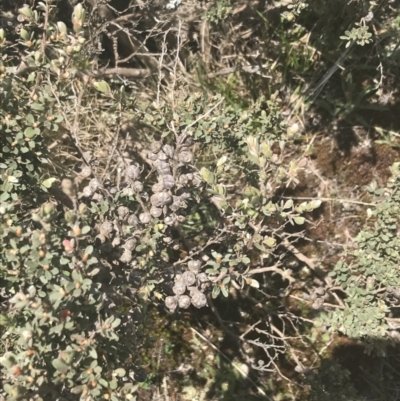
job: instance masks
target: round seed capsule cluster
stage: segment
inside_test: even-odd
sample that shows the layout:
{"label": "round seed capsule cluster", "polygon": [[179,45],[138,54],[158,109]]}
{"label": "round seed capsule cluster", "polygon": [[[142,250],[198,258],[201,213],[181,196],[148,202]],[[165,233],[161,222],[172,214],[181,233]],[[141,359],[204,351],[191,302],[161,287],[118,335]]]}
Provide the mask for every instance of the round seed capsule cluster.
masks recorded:
{"label": "round seed capsule cluster", "polygon": [[[152,222],[154,218],[162,220],[167,226],[171,226],[178,222],[183,222],[185,218],[183,211],[186,207],[186,202],[190,197],[189,186],[201,184],[201,180],[193,167],[194,156],[190,149],[192,142],[192,138],[188,137],[181,141],[177,147],[157,141],[152,142],[149,147],[148,158],[152,164],[157,175],[157,182],[152,185],[150,195],[145,190],[145,186],[141,178],[142,168],[136,164],[129,165],[124,171],[120,171],[121,182],[116,187],[109,181],[100,182],[99,178],[91,178],[80,194],[80,198],[86,199],[97,202],[101,202],[109,195],[113,196],[120,192],[124,195],[131,196],[140,196],[145,206],[141,212],[135,217],[126,210],[122,216],[119,210],[117,215],[120,220],[130,219],[145,225]],[[90,167],[86,166],[79,176],[89,179],[92,173]]]}
{"label": "round seed capsule cluster", "polygon": [[[129,161],[129,165],[118,169],[118,178],[114,184],[110,180],[103,181],[95,177],[90,167],[81,172],[83,186],[78,197],[86,203],[101,203],[109,201],[109,208],[104,220],[97,224],[97,245],[101,255],[106,257],[113,262],[117,261],[135,267],[138,263],[135,254],[137,246],[142,244],[140,238],[145,230],[152,227],[156,219],[158,230],[162,231],[162,243],[175,250],[179,249],[179,243],[169,235],[170,227],[185,220],[185,209],[191,196],[190,187],[201,185],[201,178],[194,168],[194,158],[191,148],[193,142],[191,137],[182,135],[177,141],[175,146],[158,141],[154,141],[148,146],[147,160],[152,166],[151,183],[143,179],[148,172],[144,172],[144,167]],[[187,307],[192,303],[199,308],[205,302],[202,295],[197,295],[193,292],[197,285],[206,279],[197,272],[191,283],[189,278],[185,278],[185,287],[178,288],[180,282],[176,283],[176,292],[181,297],[176,299],[178,307]],[[137,202],[126,203],[125,200],[130,197],[135,197]],[[116,204],[121,198],[125,204]],[[189,273],[193,276],[193,271],[189,269]]]}
{"label": "round seed capsule cluster", "polygon": [[188,149],[192,142],[189,142],[176,148],[170,145],[157,141],[151,144],[148,154],[148,159],[152,161],[153,165],[158,176],[158,180],[151,188],[152,194],[150,198],[151,207],[148,213],[143,213],[141,220],[147,222],[153,218],[163,219],[163,221],[167,226],[171,226],[178,222],[183,222],[185,218],[182,211],[186,206],[186,201],[190,198],[190,194],[187,188],[190,184],[195,183],[197,178],[194,174],[192,166],[193,162],[193,153]]}
{"label": "round seed capsule cluster", "polygon": [[135,215],[130,213],[129,209],[124,206],[118,207],[116,212],[118,217],[117,217],[112,221],[106,220],[99,224],[99,233],[96,238],[98,242],[98,249],[101,255],[113,257],[114,260],[117,259],[122,263],[129,264],[135,263],[133,255],[134,250],[136,247],[137,241],[133,234],[126,235],[127,231],[126,226],[135,226],[139,224]]}
{"label": "round seed capsule cluster", "polygon": [[188,269],[181,274],[176,275],[172,290],[174,295],[166,297],[165,302],[166,307],[172,312],[178,308],[183,309],[187,309],[192,305],[197,308],[201,308],[207,305],[207,298],[204,292],[209,286],[209,281],[207,275],[201,272],[201,262],[198,260],[193,260],[188,263]]}

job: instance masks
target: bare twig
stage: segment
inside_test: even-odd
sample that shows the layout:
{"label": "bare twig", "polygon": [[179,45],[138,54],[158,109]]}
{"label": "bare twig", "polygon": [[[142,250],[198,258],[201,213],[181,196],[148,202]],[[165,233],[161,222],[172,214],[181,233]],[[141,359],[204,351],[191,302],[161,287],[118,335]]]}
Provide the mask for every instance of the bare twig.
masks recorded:
{"label": "bare twig", "polygon": [[271,76],[262,74],[261,69],[259,65],[250,65],[248,66],[238,66],[225,68],[215,72],[207,74],[207,78],[213,78],[224,75],[230,74],[236,72],[242,72],[253,73],[259,75],[263,76],[262,77],[271,79],[273,77]]}
{"label": "bare twig", "polygon": [[203,58],[205,65],[208,65],[210,61],[211,46],[210,41],[210,33],[209,31],[210,25],[209,21],[206,19],[202,22],[201,27],[201,50]]}
{"label": "bare twig", "polygon": [[254,329],[257,328],[255,327],[262,323],[262,320],[258,320],[258,321],[248,328],[240,337],[241,340],[244,341],[244,337]]}
{"label": "bare twig", "polygon": [[118,67],[116,68],[108,68],[103,71],[102,72],[103,75],[120,75],[132,78],[144,78],[149,76],[151,72],[147,69],[128,68]]}
{"label": "bare twig", "polygon": [[215,105],[210,108],[207,112],[200,116],[194,121],[187,126],[184,131],[184,134],[186,134],[189,128],[190,128],[196,124],[198,122],[208,115],[224,101],[225,99],[223,96]]}
{"label": "bare twig", "polygon": [[170,401],[170,399],[168,393],[167,382],[167,378],[165,375],[163,378],[163,384],[164,396],[164,400],[166,401]]}
{"label": "bare twig", "polygon": [[282,270],[277,267],[281,265],[279,264],[275,264],[277,265],[266,267],[252,269],[245,274],[247,275],[251,275],[268,272],[274,272],[281,275],[283,279],[287,279],[288,280],[292,283],[296,281],[290,274],[287,270]]}
{"label": "bare twig", "polygon": [[169,31],[167,31],[164,35],[164,37],[162,45],[162,51],[161,56],[159,60],[158,75],[157,94],[156,103],[159,104],[160,100],[161,87],[162,79],[163,73],[162,75],[162,70],[163,60],[167,52],[166,37]]}
{"label": "bare twig", "polygon": [[376,204],[374,203],[370,203],[358,201],[350,199],[341,199],[333,198],[309,197],[292,197],[282,196],[282,199],[304,200],[312,200],[331,201],[343,203],[349,203],[362,205],[369,206],[376,206]]}

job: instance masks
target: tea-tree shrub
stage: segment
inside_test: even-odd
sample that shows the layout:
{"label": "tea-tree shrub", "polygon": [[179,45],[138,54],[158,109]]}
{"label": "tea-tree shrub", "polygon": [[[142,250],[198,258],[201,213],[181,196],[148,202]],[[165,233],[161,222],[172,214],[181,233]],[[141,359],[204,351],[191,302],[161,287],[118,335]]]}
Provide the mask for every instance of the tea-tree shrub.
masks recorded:
{"label": "tea-tree shrub", "polygon": [[[2,193],[0,199],[1,232],[2,328],[2,395],[7,399],[51,399],[66,397],[85,400],[108,399],[134,399],[137,384],[144,377],[137,357],[141,336],[140,311],[145,302],[163,299],[169,311],[206,306],[208,296],[228,295],[232,284],[236,289],[261,286],[254,277],[261,257],[265,262],[263,273],[276,274],[289,284],[295,279],[280,261],[283,254],[279,244],[289,240],[284,227],[304,224],[303,213],[319,206],[318,201],[300,204],[273,199],[278,189],[296,184],[298,172],[307,164],[301,157],[288,162],[278,112],[278,97],[257,102],[247,110],[226,105],[221,97],[194,95],[181,100],[174,106],[159,102],[143,111],[136,109],[136,118],[142,126],[152,127],[155,133],[146,146],[143,159],[137,161],[112,146],[105,166],[81,144],[79,135],[87,123],[91,104],[96,101],[109,126],[118,132],[123,118],[131,117],[136,104],[123,89],[87,73],[90,51],[84,27],[86,14],[81,4],[76,6],[72,17],[73,31],[56,19],[51,4],[39,3],[36,9],[25,7],[20,10],[19,24],[1,30],[1,108],[0,112]],[[194,210],[198,204],[207,204],[210,210],[216,211],[212,229],[193,235]],[[61,163],[58,151],[62,139],[70,140],[70,152]],[[22,62],[15,54],[13,41],[23,55]],[[118,154],[118,164],[113,164],[113,154]],[[69,162],[73,154],[77,164]]]}
{"label": "tea-tree shrub", "polygon": [[[227,297],[230,287],[242,288],[247,284],[258,288],[259,284],[253,275],[263,272],[280,275],[286,283],[292,283],[294,279],[282,260],[287,253],[286,247],[297,235],[288,234],[286,229],[288,225],[295,226],[304,224],[305,218],[301,215],[320,206],[320,201],[304,202],[296,206],[292,200],[280,200],[275,198],[277,191],[298,184],[298,175],[306,166],[307,162],[305,158],[293,159],[289,161],[286,155],[286,143],[283,139],[282,122],[278,114],[279,100],[276,95],[268,101],[261,99],[246,110],[225,104],[219,95],[208,99],[199,94],[185,98],[179,104],[179,112],[172,113],[164,105],[156,105],[155,110],[143,113],[142,119],[163,132],[168,138],[168,120],[172,122],[176,130],[182,130],[203,145],[203,152],[197,164],[200,168],[199,173],[203,182],[196,191],[196,195],[209,205],[209,214],[214,208],[218,212],[214,219],[214,228],[208,232],[208,238],[193,237],[193,243],[189,250],[194,251],[202,257],[205,270],[212,285],[212,294],[214,298],[221,293]],[[187,224],[190,231],[190,224],[194,224],[189,212]],[[266,260],[262,263],[263,269],[252,269],[260,265],[260,260]]]}
{"label": "tea-tree shrub", "polygon": [[[398,339],[398,308],[400,296],[399,266],[400,248],[400,214],[400,163],[395,163],[391,168],[392,176],[389,181],[386,188],[377,188],[376,184],[370,186],[368,189],[377,206],[367,211],[370,222],[356,237],[357,249],[347,253],[347,258],[339,262],[330,274],[334,279],[334,285],[346,294],[343,307],[337,309],[332,313],[324,316],[324,323],[332,330],[337,330],[350,337],[356,338],[360,337],[371,340]],[[379,346],[380,352],[385,351]],[[379,340],[378,345],[383,344]]]}
{"label": "tea-tree shrub", "polygon": [[[90,179],[88,189],[78,196],[76,184],[71,179],[51,174],[52,159],[50,141],[63,123],[62,102],[66,99],[77,100],[67,82],[85,58],[79,55],[85,39],[80,33],[85,14],[81,5],[76,6],[73,17],[75,34],[68,32],[64,23],[52,23],[52,7],[41,2],[35,11],[26,6],[20,10],[22,24],[17,27],[19,36],[18,45],[25,56],[20,65],[7,38],[15,39],[16,31],[1,29],[2,65],[0,124],[1,136],[1,220],[2,342],[2,393],[7,400],[57,398],[66,393],[80,394],[82,399],[132,399],[135,391],[133,380],[140,380],[140,371],[135,358],[137,347],[137,329],[134,324],[135,302],[124,294],[129,279],[122,268],[123,255],[98,249],[97,241],[104,242],[100,234],[110,237],[114,222],[107,222],[107,215],[117,216],[122,213],[118,204],[114,207],[113,198],[96,179],[88,164],[84,169],[83,176]],[[128,248],[127,239],[133,229],[125,229],[123,242],[117,251]],[[92,204],[89,199],[96,190],[104,192],[106,200],[100,194]],[[119,268],[113,270],[106,260],[116,260]],[[106,286],[114,279],[112,288]]]}

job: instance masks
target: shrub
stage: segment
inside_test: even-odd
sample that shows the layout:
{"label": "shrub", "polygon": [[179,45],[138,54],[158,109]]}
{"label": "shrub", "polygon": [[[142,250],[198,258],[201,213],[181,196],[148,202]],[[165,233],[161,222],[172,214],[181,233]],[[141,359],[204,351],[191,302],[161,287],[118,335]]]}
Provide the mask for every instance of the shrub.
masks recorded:
{"label": "shrub", "polygon": [[[351,261],[343,260],[338,263],[330,274],[334,279],[334,285],[346,293],[343,308],[338,308],[334,312],[324,316],[324,323],[333,331],[339,331],[350,337],[356,338],[363,337],[370,340],[373,345],[375,340],[398,338],[397,326],[397,309],[400,291],[400,283],[398,274],[400,249],[399,221],[400,201],[400,163],[395,163],[391,168],[392,176],[389,181],[386,188],[377,189],[376,184],[371,185],[368,189],[376,204],[374,208],[368,210],[368,217],[372,222],[362,231],[358,235],[356,239],[358,245],[356,251],[348,250],[347,256]],[[385,353],[381,346],[382,341],[377,341],[378,351]]]}
{"label": "shrub", "polygon": [[[146,167],[121,156],[122,164],[108,182],[101,178],[95,159],[81,147],[76,129],[84,120],[86,107],[97,95],[124,117],[132,105],[128,95],[104,81],[91,80],[77,71],[86,64],[84,54],[88,51],[83,29],[85,12],[80,4],[75,7],[73,18],[74,33],[70,33],[63,22],[52,23],[52,8],[41,5],[35,11],[26,6],[20,10],[24,22],[19,31],[20,45],[27,49],[22,71],[17,70],[5,40],[12,32],[1,32],[3,40],[1,138],[3,182],[1,200],[2,236],[1,277],[5,284],[2,295],[4,301],[2,338],[6,348],[2,358],[4,386],[8,399],[31,398],[70,392],[88,400],[102,397],[107,399],[132,398],[136,388],[134,381],[140,380],[139,362],[136,357],[140,339],[137,324],[141,306],[147,299],[165,298],[165,304],[172,311],[192,305],[199,308],[207,304],[207,293],[228,295],[230,285],[259,287],[259,283],[253,278],[252,263],[262,253],[273,258],[286,224],[303,224],[301,214],[318,206],[315,202],[295,206],[292,201],[276,202],[271,199],[279,187],[296,183],[296,174],[305,164],[304,160],[292,161],[287,172],[283,166],[285,143],[281,141],[275,146],[281,131],[276,109],[277,97],[268,102],[261,100],[248,110],[226,106],[221,98],[208,98],[197,95],[181,100],[173,113],[167,104],[155,104],[152,111],[137,112],[139,121],[155,128],[161,135],[150,143]],[[196,203],[211,201],[220,214],[215,223],[215,228],[207,239],[189,238],[183,225]],[[64,166],[55,165],[53,139],[65,130],[80,160],[74,177]],[[209,152],[226,153],[216,163],[210,162],[198,172],[194,167],[193,139],[206,145],[210,143]],[[242,195],[233,180],[243,181],[245,173],[250,178]],[[276,266],[271,271],[290,281],[290,274]],[[40,40],[35,29],[45,23],[46,35]],[[182,259],[175,255],[184,245],[189,255]],[[265,219],[277,222],[273,228],[263,228]],[[110,113],[109,124],[120,124]],[[227,218],[231,219],[230,226],[223,228]]]}
{"label": "shrub", "polygon": [[[134,41],[137,25],[123,15],[114,18],[107,5],[89,1],[96,11],[88,15],[81,3],[74,7],[71,21],[66,20],[57,5],[51,1],[21,8],[18,18],[9,18],[0,30],[0,168],[2,176],[0,203],[0,233],[2,252],[0,257],[2,365],[0,395],[10,399],[135,399],[138,383],[146,378],[138,355],[146,332],[141,315],[149,303],[161,304],[177,316],[184,309],[210,306],[219,319],[212,298],[239,295],[261,308],[266,329],[251,323],[239,340],[254,330],[261,337],[247,342],[265,351],[267,362],[250,360],[253,368],[282,375],[277,364],[278,355],[296,362],[296,372],[306,372],[291,344],[308,339],[308,329],[298,325],[313,321],[299,316],[286,304],[292,290],[303,294],[318,286],[311,295],[318,310],[333,293],[340,306],[332,313],[324,313],[321,324],[352,337],[383,338],[396,336],[399,283],[396,277],[399,254],[399,164],[392,166],[393,178],[384,190],[369,189],[374,196],[385,198],[369,216],[375,225],[359,234],[357,251],[347,251],[353,262],[341,261],[332,273],[333,284],[293,245],[302,238],[307,215],[322,204],[318,199],[300,203],[281,194],[298,186],[300,174],[307,169],[308,159],[296,146],[284,123],[280,95],[269,86],[266,96],[252,101],[240,98],[240,105],[213,93],[197,92],[176,73],[182,44],[182,21],[164,20],[148,34],[162,53],[157,60]],[[348,373],[337,365],[321,365],[321,376],[311,378],[315,398],[328,396],[340,386],[344,397],[355,397]],[[218,1],[203,14],[202,33],[208,32],[209,19],[214,27],[247,8],[234,8],[230,1]],[[359,27],[345,33],[348,43],[368,44],[370,40],[365,17]],[[116,68],[96,67],[106,55],[99,50],[106,35],[112,42],[110,48]],[[299,1],[283,16],[287,25],[313,7]],[[124,78],[143,77],[145,90],[154,91],[153,103],[134,95],[140,84]],[[131,68],[119,67],[121,42],[133,54]],[[298,263],[289,263],[294,256],[312,269],[305,281]],[[210,56],[218,43],[203,39]],[[211,74],[217,76],[236,70],[237,65]],[[262,73],[257,64],[242,71]],[[169,2],[169,10],[180,7],[181,2]],[[281,37],[297,37],[302,29]],[[299,313],[312,314],[303,304]],[[346,295],[343,306],[337,293]],[[153,10],[164,10],[158,1]],[[286,38],[288,54],[294,54]],[[196,34],[187,29],[194,42]],[[331,374],[338,380],[329,383]]]}

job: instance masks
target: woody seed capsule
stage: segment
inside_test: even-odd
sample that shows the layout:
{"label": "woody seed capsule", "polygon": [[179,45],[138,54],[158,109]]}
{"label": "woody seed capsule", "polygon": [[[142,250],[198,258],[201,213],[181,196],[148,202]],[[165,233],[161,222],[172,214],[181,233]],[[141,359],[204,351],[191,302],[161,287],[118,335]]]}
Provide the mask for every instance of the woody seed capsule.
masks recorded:
{"label": "woody seed capsule", "polygon": [[189,270],[195,273],[196,273],[200,272],[201,268],[201,262],[198,260],[192,260],[188,262],[188,266]]}
{"label": "woody seed capsule", "polygon": [[134,190],[137,192],[142,192],[144,187],[143,185],[144,184],[139,181],[135,181],[133,185]]}
{"label": "woody seed capsule", "polygon": [[196,274],[191,271],[185,271],[182,275],[181,280],[185,283],[187,287],[189,287],[195,284],[196,280]]}
{"label": "woody seed capsule", "polygon": [[155,141],[151,143],[149,147],[150,151],[154,153],[158,153],[160,151],[162,147],[162,143],[159,141]]}
{"label": "woody seed capsule", "polygon": [[131,180],[135,180],[139,177],[140,173],[140,169],[136,166],[134,165],[130,165],[126,170],[125,174],[127,178]]}
{"label": "woody seed capsule", "polygon": [[176,297],[174,296],[168,296],[167,298],[166,296],[165,303],[166,307],[172,312],[176,309],[178,305],[178,301]]}
{"label": "woody seed capsule", "polygon": [[180,162],[186,164],[192,163],[193,161],[193,154],[189,151],[181,151],[178,157]]}
{"label": "woody seed capsule", "polygon": [[158,193],[163,191],[164,190],[164,186],[162,182],[159,182],[155,184],[152,187],[152,192],[154,193]]}
{"label": "woody seed capsule", "polygon": [[163,211],[162,210],[161,208],[158,208],[154,206],[152,206],[150,210],[150,214],[154,217],[157,218],[161,216]]}
{"label": "woody seed capsule", "polygon": [[167,162],[159,160],[154,161],[154,165],[159,175],[170,175],[171,173],[170,166]]}
{"label": "woody seed capsule", "polygon": [[91,179],[88,185],[92,192],[94,192],[98,189],[100,185],[100,181],[96,178]]}
{"label": "woody seed capsule", "polygon": [[177,281],[176,281],[174,286],[173,286],[172,290],[175,295],[182,295],[184,294],[186,290],[186,286],[184,282],[181,280]]}
{"label": "woody seed capsule", "polygon": [[207,299],[205,295],[201,292],[200,291],[196,291],[192,294],[192,297],[191,302],[194,307],[199,308],[206,306],[207,304]]}
{"label": "woody seed capsule", "polygon": [[128,217],[129,213],[129,211],[128,207],[122,206],[121,205],[118,209],[118,216],[120,220],[124,220]]}
{"label": "woody seed capsule", "polygon": [[188,309],[191,303],[191,298],[189,296],[185,295],[181,295],[179,298],[178,303],[179,307],[183,309]]}
{"label": "woody seed capsule", "polygon": [[130,251],[131,251],[135,248],[136,244],[136,240],[132,238],[132,239],[127,240],[124,245],[124,248]]}
{"label": "woody seed capsule", "polygon": [[139,215],[139,219],[142,224],[146,224],[150,222],[152,219],[152,218],[151,214],[146,212],[147,213],[142,213]]}
{"label": "woody seed capsule", "polygon": [[171,189],[174,187],[175,183],[174,177],[173,176],[168,174],[160,177],[160,181],[165,189]]}
{"label": "woody seed capsule", "polygon": [[161,207],[160,208],[172,202],[172,197],[169,193],[165,192],[158,192],[160,193],[155,193],[155,194],[151,196],[150,200],[153,206],[157,207]]}
{"label": "woody seed capsule", "polygon": [[167,145],[164,145],[162,149],[164,153],[165,153],[168,158],[173,158],[174,153],[174,149],[171,145],[165,144]]}

